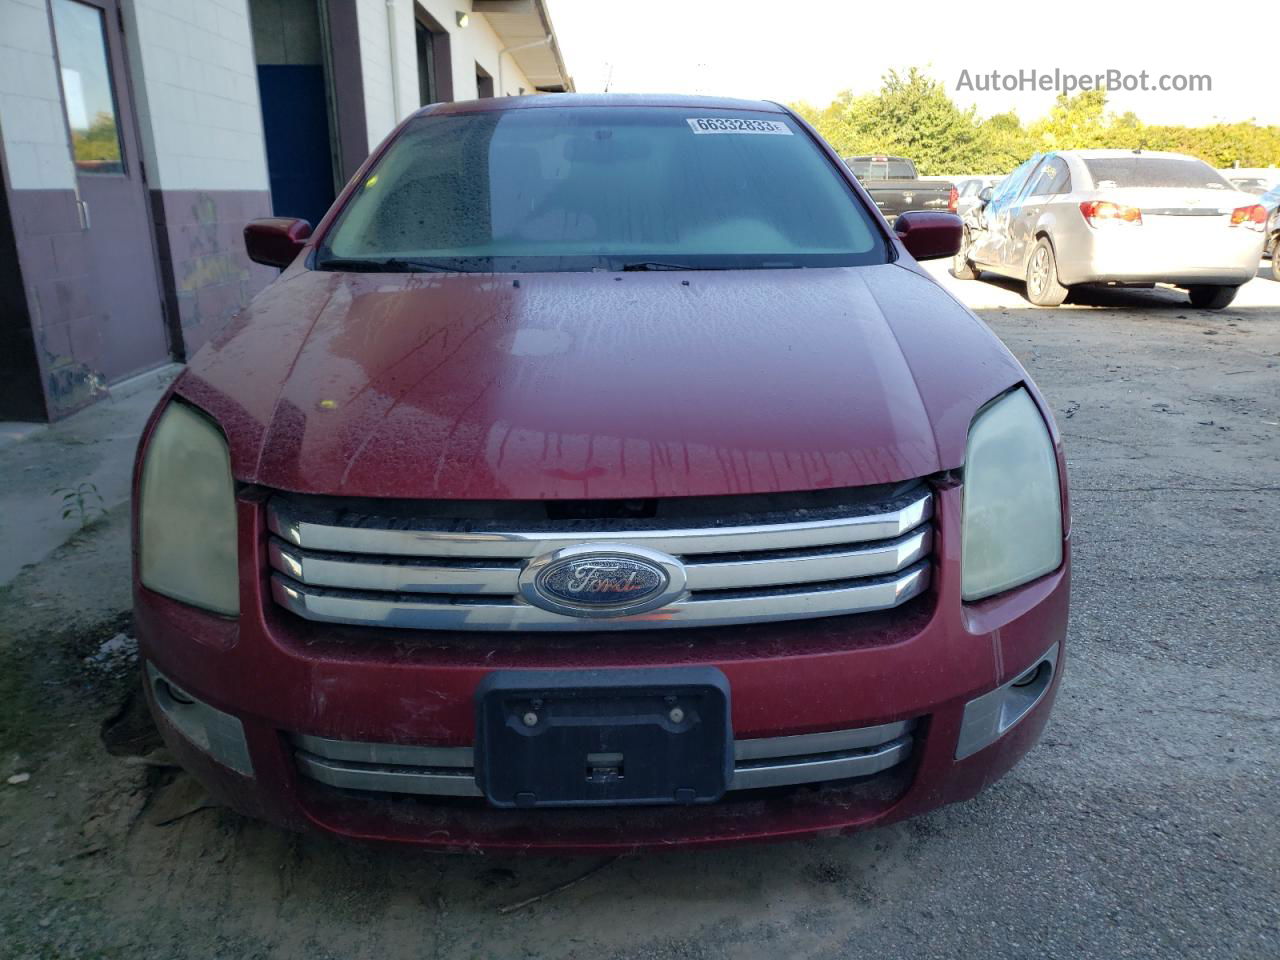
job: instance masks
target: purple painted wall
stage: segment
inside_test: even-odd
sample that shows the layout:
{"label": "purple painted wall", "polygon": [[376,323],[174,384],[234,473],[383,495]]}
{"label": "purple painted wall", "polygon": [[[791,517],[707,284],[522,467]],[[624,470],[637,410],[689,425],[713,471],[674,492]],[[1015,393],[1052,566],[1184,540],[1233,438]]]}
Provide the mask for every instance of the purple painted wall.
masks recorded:
{"label": "purple painted wall", "polygon": [[92,402],[107,389],[102,373],[100,328],[104,317],[93,297],[94,271],[72,190],[21,190],[10,191],[8,196],[31,329],[49,418],[54,420]]}
{"label": "purple painted wall", "polygon": [[244,251],[243,228],[250,219],[271,216],[270,194],[264,191],[151,190],[151,200],[167,314],[172,328],[176,320],[181,348],[180,360],[188,357],[205,343],[260,290],[274,278],[278,271],[252,263]]}
{"label": "purple painted wall", "polygon": [[[31,379],[24,390],[5,396],[0,417],[57,420],[104,396],[109,389],[105,315],[95,298],[96,270],[71,190],[9,190],[6,194],[12,237],[16,246],[21,287],[10,295],[2,332],[4,343],[32,345],[42,399],[35,393]],[[274,278],[278,271],[251,263],[245,254],[242,233],[246,221],[272,214],[267,191],[151,191],[151,203],[167,323],[177,360],[187,358],[208,340]],[[20,372],[30,376],[32,353],[6,350],[7,358],[18,364],[5,378],[15,389]]]}

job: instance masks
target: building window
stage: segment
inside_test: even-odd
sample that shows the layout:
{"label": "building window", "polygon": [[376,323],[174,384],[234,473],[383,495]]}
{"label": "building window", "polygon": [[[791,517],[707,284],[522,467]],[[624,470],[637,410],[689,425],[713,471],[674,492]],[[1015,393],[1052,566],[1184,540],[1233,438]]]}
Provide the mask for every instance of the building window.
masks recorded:
{"label": "building window", "polygon": [[416,25],[416,36],[420,97],[420,104],[424,105],[438,101],[433,46],[433,34],[419,22]]}
{"label": "building window", "polygon": [[475,68],[476,72],[476,76],[477,98],[492,98],[495,94],[493,77],[482,67],[477,63]]}
{"label": "building window", "polygon": [[415,5],[415,33],[419,86],[420,105],[453,100],[453,96],[450,39],[449,33],[419,5]]}
{"label": "building window", "polygon": [[125,173],[121,147],[115,90],[110,70],[106,31],[102,10],[71,0],[54,0],[53,13],[65,108],[71,134],[74,164],[81,173],[121,174]]}

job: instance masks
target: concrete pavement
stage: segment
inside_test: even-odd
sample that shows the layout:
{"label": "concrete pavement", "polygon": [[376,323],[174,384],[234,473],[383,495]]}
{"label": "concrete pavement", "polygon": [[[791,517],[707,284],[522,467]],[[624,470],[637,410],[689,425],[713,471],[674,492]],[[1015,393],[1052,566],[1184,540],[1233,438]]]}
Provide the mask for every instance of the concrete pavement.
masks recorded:
{"label": "concrete pavement", "polygon": [[[105,400],[50,426],[0,423],[0,587],[10,582],[24,566],[38,562],[80,530],[84,519],[93,519],[129,500],[132,463],[138,438],[150,412],[180,368],[176,363],[116,386]],[[83,486],[92,517],[62,518],[63,496],[53,491]]]}

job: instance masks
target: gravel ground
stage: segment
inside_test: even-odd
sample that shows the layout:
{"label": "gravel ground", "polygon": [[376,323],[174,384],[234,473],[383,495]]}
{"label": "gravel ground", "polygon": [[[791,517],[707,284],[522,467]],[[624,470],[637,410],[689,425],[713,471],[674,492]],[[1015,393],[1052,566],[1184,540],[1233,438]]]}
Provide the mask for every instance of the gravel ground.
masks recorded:
{"label": "gravel ground", "polygon": [[1276,648],[1280,606],[1273,560],[1280,547],[1280,285],[1256,279],[1224,313],[1197,312],[1172,290],[1100,293],[1058,310],[1029,310],[1012,284],[956,281],[937,272],[1016,352],[1054,405],[1068,446],[1074,507],[1075,594],[1068,673],[1046,738],[1013,773],[976,800],[907,823],[846,838],[701,853],[673,853],[612,862],[572,887],[510,914],[499,910],[600,866],[593,860],[508,860],[417,855],[289,835],[204,805],[188,778],[145,761],[155,741],[126,704],[130,691],[126,516],[117,508],[0,594],[0,867],[0,957],[270,957],[663,958],[1280,957],[1280,689]]}

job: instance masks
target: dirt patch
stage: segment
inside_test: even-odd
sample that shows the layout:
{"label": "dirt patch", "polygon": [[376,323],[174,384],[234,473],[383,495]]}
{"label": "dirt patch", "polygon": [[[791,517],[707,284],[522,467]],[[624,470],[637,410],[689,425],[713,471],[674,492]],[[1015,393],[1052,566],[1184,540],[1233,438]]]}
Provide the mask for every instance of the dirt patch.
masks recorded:
{"label": "dirt patch", "polygon": [[[11,617],[1,630],[6,667],[0,674],[0,741],[5,750],[20,754],[28,753],[47,740],[51,728],[64,716],[84,717],[86,709],[116,715],[129,700],[138,677],[135,642],[130,653],[128,630],[132,619],[130,613],[117,611],[104,617],[55,627],[35,624],[30,617]],[[0,609],[13,609],[14,586],[0,591]]]}

